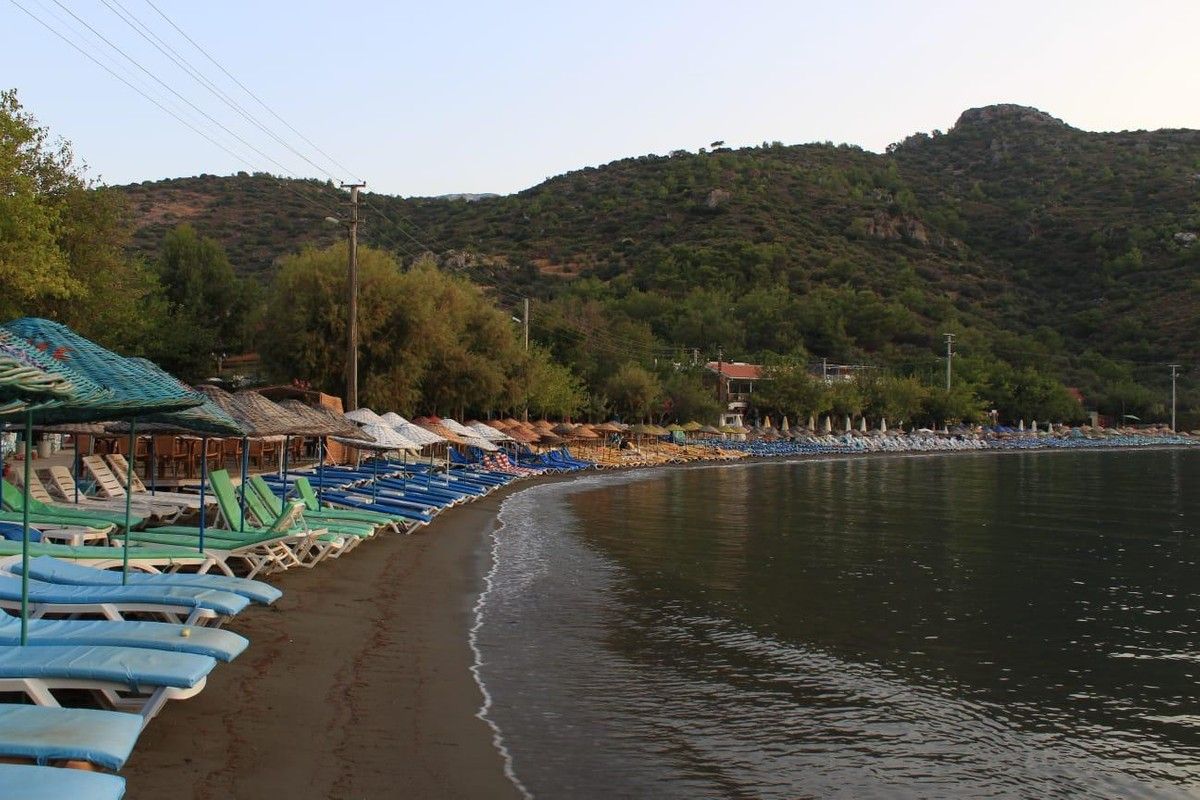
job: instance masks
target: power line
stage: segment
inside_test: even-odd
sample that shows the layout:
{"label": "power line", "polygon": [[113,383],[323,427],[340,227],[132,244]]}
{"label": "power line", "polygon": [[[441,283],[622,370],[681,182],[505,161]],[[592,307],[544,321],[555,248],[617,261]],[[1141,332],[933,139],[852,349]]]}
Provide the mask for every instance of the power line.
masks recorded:
{"label": "power line", "polygon": [[315,144],[289,123],[270,106],[233,75],[204,48],[186,33],[151,0],[144,1],[165,21],[207,59],[258,104],[292,132],[332,164],[350,175],[354,175],[361,183],[361,175],[346,167]]}

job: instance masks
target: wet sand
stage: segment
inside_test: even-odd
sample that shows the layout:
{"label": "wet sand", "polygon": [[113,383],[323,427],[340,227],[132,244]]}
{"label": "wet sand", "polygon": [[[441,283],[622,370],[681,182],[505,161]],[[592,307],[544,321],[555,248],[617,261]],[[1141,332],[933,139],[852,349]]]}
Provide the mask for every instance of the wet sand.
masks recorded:
{"label": "wet sand", "polygon": [[535,481],[524,482],[479,501],[445,512],[422,531],[409,536],[389,535],[366,543],[339,560],[271,578],[286,594],[273,608],[251,607],[228,626],[252,640],[249,649],[232,664],[220,664],[199,697],[170,704],[147,728],[124,771],[131,800],[167,798],[515,798],[520,796],[506,777],[488,725],[475,716],[483,699],[469,669],[474,660],[467,640],[474,606],[490,563],[490,535],[501,500]]}

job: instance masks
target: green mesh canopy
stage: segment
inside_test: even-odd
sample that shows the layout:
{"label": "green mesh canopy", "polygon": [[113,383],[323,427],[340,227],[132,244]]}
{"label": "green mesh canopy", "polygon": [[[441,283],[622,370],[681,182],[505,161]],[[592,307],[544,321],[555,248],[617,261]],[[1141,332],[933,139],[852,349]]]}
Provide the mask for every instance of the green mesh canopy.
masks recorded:
{"label": "green mesh canopy", "polygon": [[0,328],[0,414],[11,414],[18,411],[69,402],[93,402],[107,397],[107,391],[85,377],[70,370],[66,366],[6,329]]}
{"label": "green mesh canopy", "polygon": [[81,336],[62,324],[40,318],[22,318],[4,324],[1,328],[21,339],[45,356],[63,366],[69,375],[77,374],[104,390],[100,393],[78,397],[39,409],[36,415],[39,422],[45,424],[99,420],[109,420],[182,410],[200,405],[204,399],[203,395],[189,390],[173,377],[148,361],[124,358]]}

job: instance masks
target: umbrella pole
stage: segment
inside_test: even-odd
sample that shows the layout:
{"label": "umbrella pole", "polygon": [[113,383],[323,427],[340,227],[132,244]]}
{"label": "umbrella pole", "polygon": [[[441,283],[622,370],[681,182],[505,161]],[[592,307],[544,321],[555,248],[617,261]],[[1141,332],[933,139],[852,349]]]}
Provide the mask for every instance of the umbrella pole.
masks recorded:
{"label": "umbrella pole", "polygon": [[[79,436],[75,434],[73,468],[74,500],[75,504],[79,504],[79,483],[81,458],[79,450]],[[2,467],[0,467],[0,474],[2,474]]]}
{"label": "umbrella pole", "polygon": [[246,488],[248,468],[248,437],[242,436],[242,444],[240,480],[240,521],[239,530],[244,532],[245,528]]}
{"label": "umbrella pole", "polygon": [[286,508],[288,489],[289,465],[290,435],[285,435],[285,444],[282,456],[282,473],[283,487],[281,499],[284,508]]}
{"label": "umbrella pole", "polygon": [[30,529],[29,518],[32,446],[32,411],[26,411],[24,432],[25,446],[24,480],[22,514],[22,563],[21,586],[21,614],[20,645],[25,646],[28,640],[28,620],[29,616],[28,601]]}
{"label": "umbrella pole", "polygon": [[317,443],[317,476],[318,484],[316,492],[318,504],[319,508],[322,501],[323,489],[323,471],[324,449],[323,444],[324,440],[324,436],[319,436]]}
{"label": "umbrella pole", "polygon": [[156,493],[157,454],[155,447],[155,437],[151,436],[148,443],[149,469],[150,493],[153,497]]}
{"label": "umbrella pole", "polygon": [[134,452],[136,444],[136,420],[131,420],[129,435],[129,457],[127,463],[127,474],[125,504],[125,521],[122,560],[122,585],[127,585],[131,521],[132,517],[131,509],[133,482],[133,474]]}
{"label": "umbrella pole", "polygon": [[377,482],[378,478],[378,456],[372,460],[373,468],[372,495],[372,502],[374,503],[377,499],[377,492],[378,486]]}
{"label": "umbrella pole", "polygon": [[207,455],[207,437],[202,435],[201,442],[202,460],[201,469],[200,502],[201,500],[199,533],[199,551],[204,554],[205,548],[206,522],[206,490],[208,478]]}

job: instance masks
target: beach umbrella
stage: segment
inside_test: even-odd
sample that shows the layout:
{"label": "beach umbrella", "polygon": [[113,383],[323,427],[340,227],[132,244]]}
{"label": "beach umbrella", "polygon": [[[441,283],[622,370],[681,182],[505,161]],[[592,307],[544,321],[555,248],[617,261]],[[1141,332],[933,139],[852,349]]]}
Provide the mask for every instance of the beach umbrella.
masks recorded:
{"label": "beach umbrella", "polygon": [[780,429],[784,434],[790,433],[790,427],[788,419],[786,415],[784,415],[781,422]]}
{"label": "beach umbrella", "polygon": [[[258,438],[275,435],[270,418],[263,418],[261,412],[246,408],[235,396],[218,387],[207,385],[201,385],[196,388],[238,423],[243,429],[241,440],[241,455],[239,467],[239,486],[240,508],[243,521],[241,526],[244,531],[245,501],[245,488],[249,467],[249,459],[248,444],[251,437]],[[153,460],[151,466],[152,488],[155,471]],[[153,458],[153,439],[151,439],[151,454]],[[321,488],[318,481],[318,499],[320,496]],[[253,393],[257,397],[267,400],[260,395]]]}
{"label": "beach umbrella", "polygon": [[848,433],[852,431],[852,422],[851,417],[848,413],[845,417],[845,422],[844,431]]}
{"label": "beach umbrella", "polygon": [[772,428],[772,423],[769,415],[765,415],[762,426],[764,429],[768,429]]}
{"label": "beach umbrella", "polygon": [[1024,432],[1025,430],[1025,424],[1023,419],[1021,419],[1020,421],[1019,419],[1018,430],[1020,432]]}
{"label": "beach umbrella", "polygon": [[868,429],[867,419],[864,415],[860,420],[860,426],[859,428],[860,432],[866,433]]}
{"label": "beach umbrella", "polygon": [[1037,435],[1038,431],[1038,424],[1036,420],[1033,420],[1031,424],[1031,432]]}
{"label": "beach umbrella", "polygon": [[[43,407],[37,410],[38,419],[45,423],[132,419],[150,414],[180,411],[200,405],[204,400],[204,396],[187,388],[172,376],[147,360],[125,358],[85,338],[61,323],[38,318],[27,317],[4,323],[3,328],[59,362],[108,392],[102,397],[95,395],[91,401]],[[130,425],[127,485],[132,486],[136,433],[136,420]],[[129,536],[125,536],[123,549],[122,582],[127,581]],[[125,529],[127,534],[132,517],[132,492],[126,492]],[[26,422],[31,428],[32,414]]]}
{"label": "beach umbrella", "polygon": [[[207,524],[208,439],[210,434],[220,437],[245,435],[246,429],[205,393],[202,405],[180,411],[148,415],[138,420],[139,429],[144,433],[201,434],[200,520],[199,525],[199,552],[204,553]],[[112,432],[133,432],[134,422],[110,424],[107,429]],[[131,445],[129,457],[131,463],[134,458],[133,449]],[[132,486],[127,482],[128,493],[132,494]],[[184,390],[188,390],[185,384],[179,383]]]}
{"label": "beach umbrella", "polygon": [[880,424],[880,429],[879,427],[880,432],[886,434],[888,430],[886,420],[886,418],[882,418]]}
{"label": "beach umbrella", "polygon": [[703,428],[702,424],[696,421],[691,421],[684,424],[682,427],[685,432],[692,433],[698,432]]}
{"label": "beach umbrella", "polygon": [[570,423],[562,422],[552,427],[551,432],[562,437],[566,437],[572,435],[575,431],[575,426]]}
{"label": "beach umbrella", "polygon": [[[298,429],[285,434],[285,444],[282,456],[282,477],[283,481],[282,498],[286,503],[289,480],[288,462],[290,446],[290,438],[293,433],[301,435],[318,437],[319,450],[323,436],[336,436],[346,440],[359,441],[371,441],[357,426],[343,415],[321,406],[312,407],[292,398],[276,404],[285,412],[291,415],[296,420]],[[323,461],[322,451],[319,463]]]}
{"label": "beach umbrella", "polygon": [[[420,451],[420,446],[404,437],[392,427],[381,421],[364,424],[359,433],[370,439],[364,439],[360,436],[350,439],[339,436],[333,436],[335,440],[357,448],[376,450],[381,452],[401,450]],[[372,460],[372,503],[377,497],[378,464],[379,460],[378,454]]]}
{"label": "beach umbrella", "polygon": [[808,426],[807,426],[810,431],[816,431],[816,421],[814,415],[810,415],[808,422]]}
{"label": "beach umbrella", "polygon": [[344,414],[346,418],[360,425],[373,424],[377,424],[384,425],[388,424],[382,417],[367,407],[360,407]]}
{"label": "beach umbrella", "polygon": [[3,405],[3,418],[21,418],[24,423],[24,489],[26,496],[22,511],[22,579],[20,617],[20,645],[26,645],[28,640],[28,587],[30,534],[28,493],[31,480],[33,422],[38,409],[53,404],[82,408],[91,403],[111,400],[111,392],[82,375],[75,373],[55,358],[7,330],[0,328],[0,401]]}

